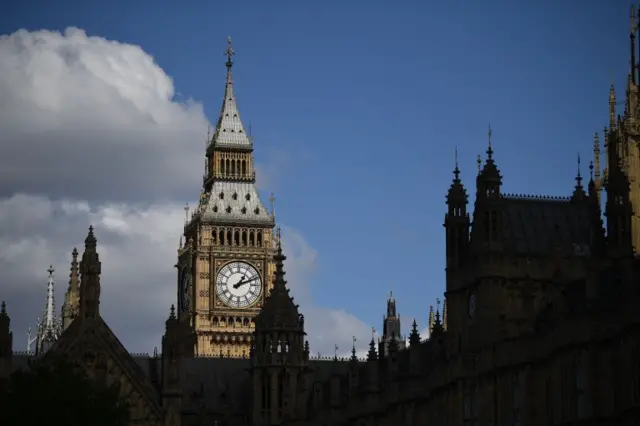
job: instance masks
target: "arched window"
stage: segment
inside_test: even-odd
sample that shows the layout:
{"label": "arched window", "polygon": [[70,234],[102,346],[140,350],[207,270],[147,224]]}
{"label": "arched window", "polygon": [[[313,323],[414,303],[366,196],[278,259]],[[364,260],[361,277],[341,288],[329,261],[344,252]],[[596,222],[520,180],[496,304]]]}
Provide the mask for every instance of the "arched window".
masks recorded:
{"label": "arched window", "polygon": [[224,159],[221,158],[220,161],[220,174],[223,175],[225,174],[225,163]]}
{"label": "arched window", "polygon": [[248,231],[244,230],[242,232],[242,246],[247,246],[247,232]]}
{"label": "arched window", "polygon": [[259,247],[262,247],[262,231],[257,231],[257,241],[256,245]]}
{"label": "arched window", "polygon": [[234,244],[237,246],[241,245],[240,244],[240,234],[238,230],[235,230],[234,235]]}
{"label": "arched window", "polygon": [[242,160],[242,175],[245,176],[246,176],[246,160]]}

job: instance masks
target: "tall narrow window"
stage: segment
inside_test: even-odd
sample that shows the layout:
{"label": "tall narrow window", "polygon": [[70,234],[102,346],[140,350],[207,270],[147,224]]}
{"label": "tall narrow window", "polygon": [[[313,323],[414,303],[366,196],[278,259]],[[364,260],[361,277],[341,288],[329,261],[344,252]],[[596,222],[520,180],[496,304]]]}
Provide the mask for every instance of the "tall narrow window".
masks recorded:
{"label": "tall narrow window", "polygon": [[588,415],[588,405],[587,382],[587,375],[585,365],[585,355],[581,355],[576,362],[575,373],[576,404],[576,414],[579,419],[585,419]]}
{"label": "tall narrow window", "polygon": [[513,426],[519,426],[523,424],[523,394],[522,383],[520,373],[516,373],[512,379],[512,390],[513,412]]}

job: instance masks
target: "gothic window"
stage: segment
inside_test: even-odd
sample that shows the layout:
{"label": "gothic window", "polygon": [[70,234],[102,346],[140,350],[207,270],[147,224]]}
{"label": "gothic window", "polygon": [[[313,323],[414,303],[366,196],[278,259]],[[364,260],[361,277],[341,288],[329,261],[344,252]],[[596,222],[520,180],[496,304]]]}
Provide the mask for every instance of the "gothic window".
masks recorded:
{"label": "gothic window", "polygon": [[249,234],[249,246],[254,246],[255,244],[255,235],[253,231],[250,231]]}
{"label": "gothic window", "polygon": [[262,247],[262,233],[261,231],[257,231],[257,244],[255,244],[259,247]]}
{"label": "gothic window", "polygon": [[259,214],[260,212],[260,210],[257,206],[254,210],[255,215],[256,214]]}
{"label": "gothic window", "polygon": [[227,214],[228,213],[231,213],[232,210],[230,206],[229,205],[226,209]]}
{"label": "gothic window", "polygon": [[214,213],[218,212],[218,207],[214,205],[213,207],[213,211]]}
{"label": "gothic window", "polygon": [[577,404],[576,409],[578,418],[583,419],[587,417],[589,408],[588,405],[588,387],[587,385],[588,379],[586,366],[587,356],[586,352],[583,352],[577,361],[575,371],[576,402]]}
{"label": "gothic window", "polygon": [[636,406],[640,405],[640,348],[637,348],[635,352],[635,357],[632,358],[634,363],[633,368],[634,371],[632,376],[633,384],[633,401]]}
{"label": "gothic window", "polygon": [[242,246],[247,246],[247,232],[248,231],[244,230],[242,232]]}
{"label": "gothic window", "polygon": [[234,175],[236,174],[236,162],[237,161],[233,160],[231,162],[231,174]]}
{"label": "gothic window", "polygon": [[238,196],[238,194],[234,192],[233,196],[232,194],[232,199],[235,200],[237,200]]}
{"label": "gothic window", "polygon": [[224,159],[220,159],[220,174],[225,174],[225,163]]}
{"label": "gothic window", "polygon": [[249,193],[248,192],[245,196],[245,198],[248,202],[249,201],[251,197]]}
{"label": "gothic window", "polygon": [[516,373],[512,378],[512,392],[513,414],[513,426],[519,426],[523,424],[523,387],[521,381],[520,373]]}
{"label": "gothic window", "polygon": [[231,163],[229,159],[226,159],[226,174],[229,174],[230,172],[231,166],[230,168]]}
{"label": "gothic window", "polygon": [[554,424],[553,409],[554,400],[553,395],[553,389],[552,384],[550,379],[547,379],[545,384],[546,414],[546,424]]}
{"label": "gothic window", "polygon": [[228,320],[228,326],[233,328],[235,325],[234,319],[230,317]]}
{"label": "gothic window", "polygon": [[243,213],[241,214],[246,214],[247,210],[246,207],[242,207],[241,212]]}
{"label": "gothic window", "polygon": [[237,246],[241,245],[240,244],[240,234],[238,230],[235,230],[234,235],[234,244]]}
{"label": "gothic window", "polygon": [[249,325],[249,321],[246,317],[243,321],[243,325],[244,327],[248,327]]}
{"label": "gothic window", "polygon": [[242,174],[243,176],[246,175],[246,160],[242,160]]}
{"label": "gothic window", "polygon": [[222,191],[219,195],[220,200],[221,199],[224,199],[224,194]]}
{"label": "gothic window", "polygon": [[214,228],[214,230],[212,230],[212,240],[213,244],[217,244],[217,232]]}
{"label": "gothic window", "polygon": [[216,328],[219,326],[219,322],[217,317],[213,317],[212,322],[213,327],[217,327]]}
{"label": "gothic window", "polygon": [[229,228],[226,233],[226,244],[228,245],[232,245],[232,232]]}
{"label": "gothic window", "polygon": [[463,393],[463,418],[466,424],[473,424],[473,422],[477,417],[476,392],[476,388],[475,384],[470,383],[465,385]]}

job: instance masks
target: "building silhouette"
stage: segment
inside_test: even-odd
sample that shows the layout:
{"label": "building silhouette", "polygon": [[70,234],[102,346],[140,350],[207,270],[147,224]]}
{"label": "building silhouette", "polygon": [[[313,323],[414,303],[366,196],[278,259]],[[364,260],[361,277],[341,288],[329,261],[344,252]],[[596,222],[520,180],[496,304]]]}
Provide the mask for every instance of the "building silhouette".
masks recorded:
{"label": "building silhouette", "polygon": [[240,121],[231,75],[233,50],[229,44],[225,96],[217,126],[209,144],[201,200],[192,213],[188,210],[177,266],[178,309],[171,307],[160,352],[150,356],[129,354],[100,315],[101,266],[95,232],[90,227],[80,263],[74,250],[70,282],[63,311],[64,332],[43,356],[14,353],[8,313],[4,302],[0,314],[0,383],[15,369],[28,368],[30,359],[45,363],[50,354],[63,353],[76,360],[92,376],[99,368],[106,382],[119,382],[131,406],[132,425],[442,425],[640,425],[640,264],[634,252],[640,243],[640,188],[639,183],[640,95],[635,54],[635,13],[632,9],[631,62],[625,112],[617,117],[615,94],[611,88],[609,124],[604,133],[604,170],[597,140],[586,186],[578,167],[573,193],[565,198],[506,194],[489,132],[485,161],[479,161],[473,212],[456,163],[447,197],[444,224],[446,236],[446,290],[444,303],[429,312],[429,339],[421,338],[415,321],[405,346],[395,299],[390,293],[380,341],[372,337],[366,361],[356,358],[355,346],[349,359],[313,359],[305,337],[304,316],[290,295],[285,277],[285,262],[273,207],[268,212],[254,187],[253,143]]}

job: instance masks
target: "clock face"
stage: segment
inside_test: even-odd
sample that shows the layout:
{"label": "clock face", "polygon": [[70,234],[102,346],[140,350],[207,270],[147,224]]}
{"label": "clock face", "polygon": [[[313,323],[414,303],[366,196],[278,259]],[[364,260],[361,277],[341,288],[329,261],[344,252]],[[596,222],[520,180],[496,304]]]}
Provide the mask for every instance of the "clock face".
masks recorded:
{"label": "clock face", "polygon": [[468,310],[469,316],[473,318],[475,316],[476,306],[476,296],[473,292],[469,297],[468,304]]}
{"label": "clock face", "polygon": [[226,305],[233,308],[245,308],[255,303],[260,295],[262,286],[261,278],[257,270],[250,264],[243,262],[231,262],[221,268],[216,278],[216,292],[219,299]]}
{"label": "clock face", "polygon": [[181,304],[182,312],[188,311],[189,307],[189,275],[185,269],[182,274],[180,286],[180,290]]}

